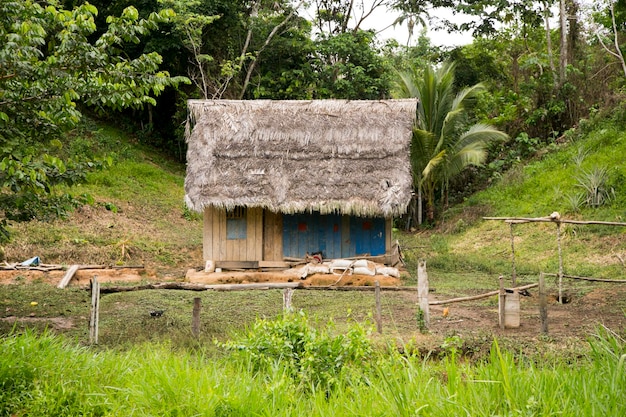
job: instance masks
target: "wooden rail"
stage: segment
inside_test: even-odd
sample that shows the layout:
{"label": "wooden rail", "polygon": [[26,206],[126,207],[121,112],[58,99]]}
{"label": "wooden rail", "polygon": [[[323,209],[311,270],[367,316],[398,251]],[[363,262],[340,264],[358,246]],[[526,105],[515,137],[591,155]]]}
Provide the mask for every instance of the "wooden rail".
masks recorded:
{"label": "wooden rail", "polygon": [[[454,303],[459,302],[476,300],[500,294],[500,290],[495,290],[490,292],[472,296],[462,297],[445,300],[430,301],[428,305],[440,305]],[[519,291],[536,287],[540,284],[534,283],[526,285],[505,290],[510,291],[517,290]]]}
{"label": "wooden rail", "polygon": [[594,221],[583,221],[560,219],[554,219],[550,217],[531,218],[517,217],[483,217],[483,220],[495,220],[508,222],[513,223],[545,222],[556,223],[574,224],[587,225],[600,225],[621,226],[626,227],[626,223],[620,222]]}

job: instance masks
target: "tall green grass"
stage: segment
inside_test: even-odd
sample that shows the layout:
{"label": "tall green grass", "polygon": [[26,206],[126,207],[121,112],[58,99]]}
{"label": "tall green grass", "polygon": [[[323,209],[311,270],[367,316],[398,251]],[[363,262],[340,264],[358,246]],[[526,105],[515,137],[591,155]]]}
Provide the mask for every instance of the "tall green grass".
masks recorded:
{"label": "tall green grass", "polygon": [[[342,370],[333,373],[334,385],[309,381],[304,385],[293,371],[291,360],[282,360],[280,355],[262,366],[250,355],[224,352],[217,356],[207,354],[204,349],[178,351],[165,344],[147,344],[124,350],[101,350],[78,346],[50,333],[13,335],[0,340],[0,416],[358,416],[626,416],[626,371],[626,341],[616,333],[600,328],[590,340],[584,354],[573,362],[555,358],[530,357],[503,349],[494,341],[489,356],[477,363],[460,359],[452,348],[442,360],[425,359],[421,356],[401,355],[395,349],[372,350],[368,357],[350,365],[343,361]],[[297,319],[292,326],[285,322],[277,328],[296,330],[309,341],[312,330]],[[342,349],[318,350],[317,356],[341,361]],[[329,338],[316,346],[323,347],[327,341],[340,340],[348,352],[354,340]],[[233,340],[234,344],[250,341],[250,333]],[[279,348],[284,355],[296,346],[285,345]],[[263,329],[277,329],[276,325],[268,324]],[[288,344],[292,336],[280,339]]]}

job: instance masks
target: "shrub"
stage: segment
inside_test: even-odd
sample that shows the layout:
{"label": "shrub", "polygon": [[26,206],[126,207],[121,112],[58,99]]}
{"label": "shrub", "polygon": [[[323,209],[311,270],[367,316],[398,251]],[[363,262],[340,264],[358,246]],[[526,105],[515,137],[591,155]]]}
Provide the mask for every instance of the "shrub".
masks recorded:
{"label": "shrub", "polygon": [[257,319],[248,332],[238,340],[217,344],[229,350],[238,352],[257,370],[269,369],[277,365],[284,366],[290,376],[305,386],[321,386],[327,389],[332,389],[345,369],[353,365],[362,366],[372,356],[372,347],[368,337],[369,331],[363,326],[354,322],[345,334],[331,335],[332,323],[320,330],[310,326],[305,312],[287,313],[275,320]]}

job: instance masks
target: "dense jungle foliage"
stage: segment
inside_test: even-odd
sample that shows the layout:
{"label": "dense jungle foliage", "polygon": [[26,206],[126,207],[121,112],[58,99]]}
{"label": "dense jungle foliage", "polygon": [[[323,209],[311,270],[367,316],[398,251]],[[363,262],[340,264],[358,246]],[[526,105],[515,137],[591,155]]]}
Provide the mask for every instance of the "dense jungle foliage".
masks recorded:
{"label": "dense jungle foliage", "polygon": [[[127,128],[143,142],[183,162],[185,158],[184,128],[187,99],[380,99],[409,96],[422,99],[420,120],[433,120],[432,124],[417,126],[412,149],[417,200],[404,224],[433,223],[450,204],[485,186],[521,161],[528,160],[568,140],[573,129],[585,126],[586,121],[623,105],[626,70],[623,53],[626,33],[626,4],[625,0],[592,2],[580,0],[513,0],[495,3],[483,0],[321,0],[305,1],[225,0],[65,1],[0,1],[0,238],[9,239],[7,226],[12,222],[61,216],[73,207],[90,201],[89,195],[73,195],[65,186],[83,181],[87,172],[111,165],[111,154],[68,147],[67,134],[82,124],[86,115]],[[409,27],[412,37],[407,44],[382,38],[384,34],[368,28],[381,12],[394,16],[396,25]],[[424,30],[427,26],[450,32],[468,31],[472,43],[455,47],[435,46]],[[471,17],[471,23],[460,23],[442,18],[451,14]],[[592,205],[610,201],[610,189],[605,196]],[[427,98],[435,100],[429,111]],[[426,208],[422,216],[422,197]]]}

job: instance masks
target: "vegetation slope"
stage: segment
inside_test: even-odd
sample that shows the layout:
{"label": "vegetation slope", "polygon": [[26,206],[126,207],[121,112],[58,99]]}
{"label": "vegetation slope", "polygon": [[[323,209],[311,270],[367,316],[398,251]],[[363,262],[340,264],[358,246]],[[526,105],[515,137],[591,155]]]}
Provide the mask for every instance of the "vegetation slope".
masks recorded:
{"label": "vegetation slope", "polygon": [[[111,126],[92,124],[76,134],[69,145],[71,153],[79,151],[96,156],[113,153],[114,165],[109,169],[89,174],[87,183],[72,190],[75,194],[87,194],[93,198],[92,204],[84,205],[64,219],[47,222],[39,221],[13,225],[14,240],[4,247],[6,261],[16,262],[38,255],[44,263],[74,264],[144,265],[158,274],[182,278],[187,268],[201,267],[201,216],[188,210],[183,203],[184,166],[142,145],[138,140]],[[626,135],[623,128],[623,114],[618,113],[614,117],[598,121],[583,121],[583,126],[568,133],[555,143],[537,151],[530,160],[519,162],[506,172],[490,179],[488,187],[450,208],[435,227],[410,233],[398,229],[397,237],[404,248],[409,272],[414,273],[417,258],[427,259],[430,270],[445,273],[478,272],[509,275],[511,271],[511,229],[504,222],[482,220],[486,216],[505,217],[544,217],[556,211],[568,219],[622,222],[626,220]],[[615,278],[624,274],[626,251],[623,227],[564,225],[562,229],[564,268],[566,274]],[[558,262],[555,224],[533,224],[514,226],[516,272],[522,275],[558,271]]]}

